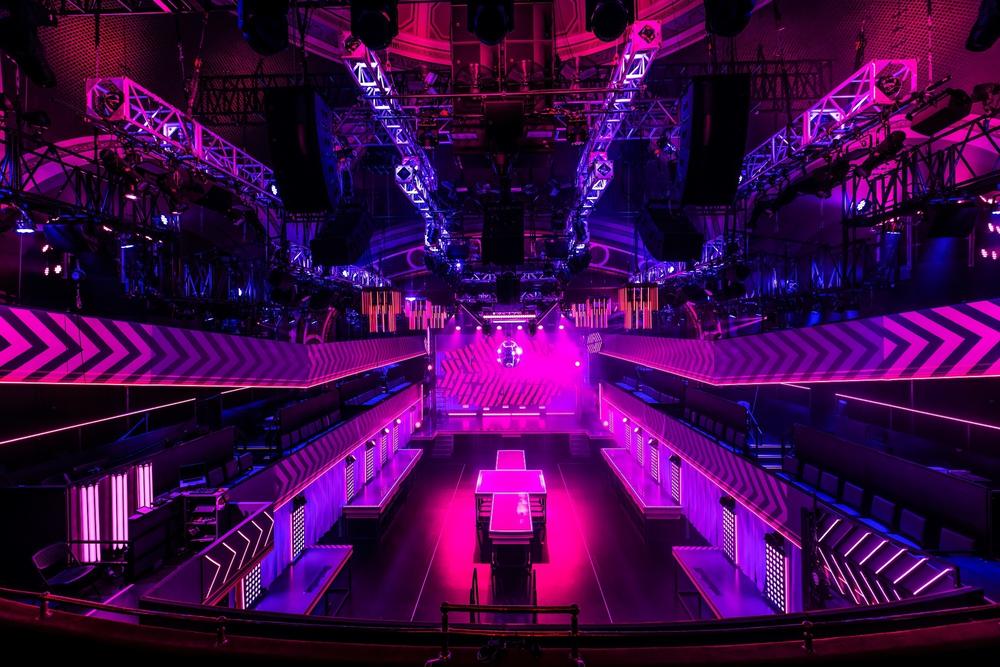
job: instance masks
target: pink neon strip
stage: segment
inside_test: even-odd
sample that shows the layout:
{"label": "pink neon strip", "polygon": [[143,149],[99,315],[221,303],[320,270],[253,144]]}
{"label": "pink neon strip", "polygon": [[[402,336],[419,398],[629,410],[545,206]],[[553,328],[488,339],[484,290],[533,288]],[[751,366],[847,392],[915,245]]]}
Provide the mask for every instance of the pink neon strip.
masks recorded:
{"label": "pink neon strip", "polygon": [[101,423],[102,423],[175,406],[195,402],[197,398],[191,398],[175,402],[111,416],[76,424],[57,428],[42,432],[26,435],[2,441],[0,441],[0,446],[49,435]]}
{"label": "pink neon strip", "polygon": [[912,413],[956,422],[978,427],[1000,431],[1000,425],[996,425],[965,420],[960,418],[915,409],[854,396],[837,393],[836,397],[862,402],[892,409],[896,409]]}

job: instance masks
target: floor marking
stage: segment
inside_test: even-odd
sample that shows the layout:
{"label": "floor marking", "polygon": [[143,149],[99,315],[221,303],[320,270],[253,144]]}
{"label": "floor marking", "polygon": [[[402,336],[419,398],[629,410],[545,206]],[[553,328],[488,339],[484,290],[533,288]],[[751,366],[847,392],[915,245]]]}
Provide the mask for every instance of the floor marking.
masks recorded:
{"label": "floor marking", "polygon": [[466,465],[463,462],[459,477],[448,505],[436,543],[429,562],[411,615],[410,622],[413,622],[433,564],[442,537],[449,524],[448,520],[450,516],[452,506],[462,479]]}
{"label": "floor marking", "polygon": [[579,534],[583,543],[590,564],[609,619],[609,623],[614,623],[610,609],[602,586],[585,536],[582,530],[574,501],[568,485],[566,482],[561,463],[557,463],[561,478],[569,500],[575,523]]}

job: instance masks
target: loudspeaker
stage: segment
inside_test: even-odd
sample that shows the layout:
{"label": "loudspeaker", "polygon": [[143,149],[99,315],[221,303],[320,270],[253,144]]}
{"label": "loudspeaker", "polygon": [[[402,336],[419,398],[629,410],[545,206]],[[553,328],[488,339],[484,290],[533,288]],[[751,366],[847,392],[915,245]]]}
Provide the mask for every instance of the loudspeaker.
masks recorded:
{"label": "loudspeaker", "polygon": [[931,136],[962,119],[970,113],[972,108],[972,98],[965,91],[958,89],[946,89],[934,97],[927,106],[907,116],[911,121],[911,129],[926,136]]}
{"label": "loudspeaker", "polygon": [[484,262],[502,265],[515,265],[524,263],[524,208],[519,204],[507,202],[498,204],[484,205],[484,217],[482,241],[482,258]]}
{"label": "loudspeaker", "polygon": [[254,51],[262,55],[273,55],[287,48],[289,29],[288,18],[289,4],[288,0],[239,0],[237,8],[238,25],[242,32],[244,38]]}
{"label": "loudspeaker", "polygon": [[279,194],[286,211],[297,213],[312,213],[330,210],[336,206],[340,198],[339,160],[334,153],[329,111],[326,105],[313,90],[307,87],[290,87],[264,90],[264,102],[269,147]]}
{"label": "loudspeaker", "polygon": [[359,205],[340,205],[333,217],[324,224],[319,233],[310,243],[310,247],[313,263],[321,265],[334,266],[358,264],[368,249],[373,231],[370,216]]}
{"label": "loudspeaker", "polygon": [[519,303],[520,299],[520,279],[514,272],[504,272],[497,277],[496,285],[497,301],[500,304],[511,305]]}
{"label": "loudspeaker", "polygon": [[980,6],[977,18],[970,31],[966,44],[967,49],[974,52],[980,52],[989,49],[1000,37],[1000,0],[981,0]]}
{"label": "loudspeaker", "polygon": [[650,254],[658,261],[696,261],[701,258],[704,241],[704,236],[696,230],[681,210],[671,210],[664,201],[651,201],[647,206],[647,213],[639,218],[637,224],[640,237]]}
{"label": "loudspeaker", "polygon": [[750,78],[746,74],[693,78],[681,102],[681,132],[674,195],[684,204],[707,205],[729,205],[732,201],[737,190],[746,145],[750,103]]}

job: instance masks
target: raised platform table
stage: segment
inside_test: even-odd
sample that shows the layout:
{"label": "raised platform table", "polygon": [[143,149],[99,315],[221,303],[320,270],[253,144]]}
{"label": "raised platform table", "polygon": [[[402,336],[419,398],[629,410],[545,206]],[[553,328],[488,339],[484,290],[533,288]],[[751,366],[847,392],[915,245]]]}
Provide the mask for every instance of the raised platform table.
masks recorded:
{"label": "raised platform table", "polygon": [[[343,508],[343,515],[350,535],[355,536],[377,537],[378,530],[387,519],[395,501],[402,491],[408,477],[422,456],[423,451],[419,449],[401,449],[391,456],[381,469],[377,470],[373,479],[361,489],[353,499]],[[363,530],[361,524],[374,523],[375,535],[369,531]]]}
{"label": "raised platform table", "polygon": [[643,467],[639,466],[628,451],[622,448],[603,448],[600,453],[617,479],[621,488],[631,500],[634,506],[644,519],[677,519],[683,516],[682,508],[674,502],[670,495],[669,489],[657,483]]}
{"label": "raised platform table", "polygon": [[[321,545],[308,548],[267,588],[267,592],[254,608],[258,611],[311,615],[322,601],[324,606],[322,615],[331,615],[337,612],[344,599],[332,611],[329,605],[329,593],[334,592],[344,593],[344,598],[351,593],[349,562],[354,549],[348,545]],[[347,574],[346,588],[330,589],[342,572]]]}
{"label": "raised platform table", "polygon": [[[675,586],[679,600],[694,620],[702,617],[702,600],[706,603],[713,617],[717,619],[772,615],[777,612],[765,601],[763,594],[718,548],[702,546],[674,546],[671,551],[679,567],[674,573],[677,578],[681,570],[695,587],[695,592],[682,593],[679,580]],[[686,605],[685,595],[698,597],[698,607],[695,612]]]}
{"label": "raised platform table", "polygon": [[526,470],[526,462],[524,450],[498,450],[496,456],[496,463],[495,468],[498,470]]}

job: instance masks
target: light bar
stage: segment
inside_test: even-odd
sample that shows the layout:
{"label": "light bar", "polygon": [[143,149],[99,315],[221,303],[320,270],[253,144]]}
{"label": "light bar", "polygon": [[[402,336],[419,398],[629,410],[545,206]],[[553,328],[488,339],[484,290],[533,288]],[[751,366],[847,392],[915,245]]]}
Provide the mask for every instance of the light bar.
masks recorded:
{"label": "light bar", "polygon": [[391,78],[377,54],[360,43],[344,57],[345,62],[371,108],[377,121],[381,124],[402,156],[402,163],[396,167],[395,178],[397,185],[417,210],[425,222],[425,250],[439,255],[447,247],[448,221],[433,193],[437,190],[437,177],[431,162],[426,153],[418,144],[413,121],[399,104],[399,97]]}
{"label": "light bar", "polygon": [[608,83],[603,110],[591,128],[589,139],[583,148],[577,172],[578,197],[567,218],[566,231],[570,241],[569,250],[571,256],[580,255],[589,247],[589,232],[586,220],[614,177],[613,163],[607,157],[608,150],[622,126],[640,92],[643,81],[661,44],[660,24],[652,21],[637,21],[632,26],[615,69]]}

